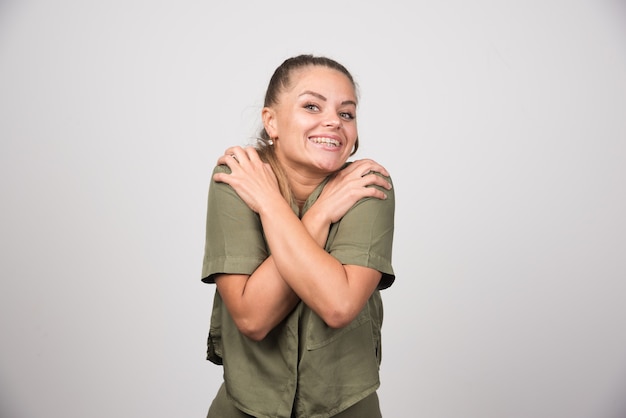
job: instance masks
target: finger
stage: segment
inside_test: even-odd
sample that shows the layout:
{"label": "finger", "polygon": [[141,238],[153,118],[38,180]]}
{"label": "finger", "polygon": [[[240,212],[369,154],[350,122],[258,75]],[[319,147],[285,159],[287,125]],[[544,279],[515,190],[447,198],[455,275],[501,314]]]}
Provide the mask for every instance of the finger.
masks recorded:
{"label": "finger", "polygon": [[246,159],[246,152],[243,147],[238,146],[234,146],[226,149],[227,150],[223,153],[225,157],[229,157],[235,160],[235,161],[239,163]]}
{"label": "finger", "polygon": [[231,161],[232,163],[232,153],[224,153],[224,154],[220,156],[217,160],[217,164],[220,165],[228,165]]}
{"label": "finger", "polygon": [[215,173],[213,176],[213,180],[216,182],[220,183],[221,182],[225,182],[226,179],[227,181],[227,175],[226,177],[225,173]]}
{"label": "finger", "polygon": [[256,149],[254,146],[248,146],[244,147],[233,147],[229,149],[231,155],[238,163],[242,164],[246,164],[249,162],[253,163],[254,162],[260,162],[260,158]]}
{"label": "finger", "polygon": [[371,197],[377,198],[383,200],[387,199],[387,194],[382,191],[381,190],[374,187],[369,187],[365,189],[367,189],[367,193],[365,193]]}
{"label": "finger", "polygon": [[385,176],[389,177],[389,173],[385,167],[377,162],[373,160],[370,160],[371,167],[371,171],[378,172],[384,175]]}
{"label": "finger", "polygon": [[361,176],[365,176],[371,172],[378,172],[388,177],[389,177],[389,174],[385,167],[373,160],[369,159],[358,160],[354,161],[351,165],[352,170],[358,171]]}
{"label": "finger", "polygon": [[225,154],[218,158],[217,163],[219,165],[227,165],[232,168],[233,165],[238,163],[238,160],[235,154]]}
{"label": "finger", "polygon": [[244,151],[242,150],[244,149],[240,146],[230,146],[232,147],[228,147],[224,152],[225,155],[235,154],[236,153]]}
{"label": "finger", "polygon": [[377,163],[373,163],[375,164],[368,164],[363,170],[361,175],[364,176],[374,172],[377,172],[384,175],[385,176],[389,177],[389,174],[387,170],[381,165]]}
{"label": "finger", "polygon": [[376,185],[389,190],[393,187],[391,183],[385,178],[381,175],[375,172],[371,172],[362,177],[366,182],[366,186],[372,185]]}
{"label": "finger", "polygon": [[250,146],[243,149],[243,150],[248,160],[249,160],[254,163],[256,162],[260,162],[261,161],[257,151],[255,147]]}

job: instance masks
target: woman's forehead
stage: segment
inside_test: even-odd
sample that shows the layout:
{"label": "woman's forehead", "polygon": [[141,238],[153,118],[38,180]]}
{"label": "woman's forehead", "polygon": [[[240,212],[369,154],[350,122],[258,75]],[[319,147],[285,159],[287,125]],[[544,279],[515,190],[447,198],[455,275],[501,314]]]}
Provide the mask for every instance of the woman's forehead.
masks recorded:
{"label": "woman's forehead", "polygon": [[306,91],[314,92],[322,95],[327,94],[341,95],[356,102],[356,95],[355,88],[351,80],[345,74],[338,70],[323,66],[307,66],[294,71],[291,75],[290,80],[290,84],[284,92],[298,95]]}

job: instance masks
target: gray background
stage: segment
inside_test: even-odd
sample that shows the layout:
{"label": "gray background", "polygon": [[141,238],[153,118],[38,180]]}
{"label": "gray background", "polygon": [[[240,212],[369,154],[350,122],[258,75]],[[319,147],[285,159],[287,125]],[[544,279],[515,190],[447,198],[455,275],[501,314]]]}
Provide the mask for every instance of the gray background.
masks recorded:
{"label": "gray background", "polygon": [[397,227],[394,254],[397,283],[383,294],[386,306],[380,399],[385,417],[472,418],[620,418],[626,416],[626,189],[626,23],[624,2],[599,0],[358,2],[152,1],[0,0],[0,261],[0,415],[4,418],[203,417],[221,379],[221,370],[203,359],[213,288],[200,282],[207,187],[213,163],[229,144],[247,144],[258,128],[262,96],[272,71],[286,57],[306,51],[334,57],[351,69],[361,88],[359,157],[373,157],[388,167],[396,183]]}

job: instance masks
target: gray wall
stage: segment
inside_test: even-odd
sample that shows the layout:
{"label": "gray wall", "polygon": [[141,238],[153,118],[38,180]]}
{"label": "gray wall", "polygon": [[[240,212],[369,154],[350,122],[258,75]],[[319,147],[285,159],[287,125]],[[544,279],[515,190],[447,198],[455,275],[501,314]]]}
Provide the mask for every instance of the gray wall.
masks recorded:
{"label": "gray wall", "polygon": [[397,233],[393,252],[398,282],[384,293],[386,312],[380,397],[385,417],[476,418],[615,418],[626,415],[626,187],[626,13],[623,2],[599,0],[400,2],[264,2],[152,1],[0,1],[0,268],[0,415],[4,418],[203,417],[220,381],[222,371],[203,359],[213,288],[200,282],[206,195],[212,165],[229,144],[247,144],[257,129],[263,92],[273,69],[287,57],[304,51],[332,56],[347,65],[361,85],[360,157],[371,157],[386,165],[394,177],[397,196]]}

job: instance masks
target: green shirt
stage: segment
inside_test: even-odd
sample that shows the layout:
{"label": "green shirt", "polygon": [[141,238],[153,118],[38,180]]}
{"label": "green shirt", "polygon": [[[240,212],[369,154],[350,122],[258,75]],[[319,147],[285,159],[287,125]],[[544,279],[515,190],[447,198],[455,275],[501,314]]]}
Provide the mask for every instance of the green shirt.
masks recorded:
{"label": "green shirt", "polygon": [[[252,341],[238,331],[218,292],[215,292],[208,343],[207,359],[224,366],[224,378],[228,394],[236,406],[244,412],[258,417],[291,418],[293,410],[296,417],[318,418],[333,416],[374,392],[379,386],[379,367],[381,359],[381,331],[383,312],[380,291],[376,290],[360,313],[348,326],[338,329],[329,328],[323,320],[302,302],[260,342]],[[220,273],[251,274],[269,255],[259,216],[246,205],[229,185],[212,181],[209,189],[205,254],[202,271],[202,281],[213,284],[215,275]],[[357,202],[340,221],[331,225],[325,249],[343,264],[359,265],[379,270],[383,274],[378,289],[389,287],[395,278],[391,263],[395,203],[393,190],[389,190],[387,199],[365,198]],[[328,178],[314,190],[305,203],[302,214],[317,200]],[[230,172],[226,166],[217,166],[214,172]]]}

